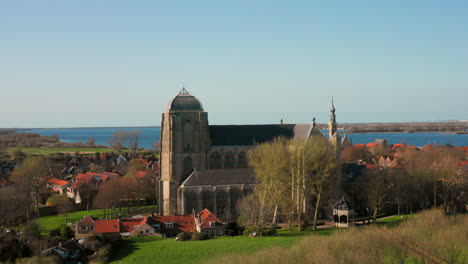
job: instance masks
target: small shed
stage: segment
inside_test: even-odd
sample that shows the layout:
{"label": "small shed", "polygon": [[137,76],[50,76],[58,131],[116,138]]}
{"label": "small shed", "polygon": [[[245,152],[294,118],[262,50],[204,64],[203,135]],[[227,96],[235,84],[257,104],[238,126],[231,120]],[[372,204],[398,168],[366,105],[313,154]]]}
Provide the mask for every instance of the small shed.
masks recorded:
{"label": "small shed", "polygon": [[355,213],[353,208],[352,210],[349,204],[345,199],[343,196],[340,200],[333,205],[333,222],[334,226],[339,227],[347,227],[351,226],[355,224],[354,217]]}

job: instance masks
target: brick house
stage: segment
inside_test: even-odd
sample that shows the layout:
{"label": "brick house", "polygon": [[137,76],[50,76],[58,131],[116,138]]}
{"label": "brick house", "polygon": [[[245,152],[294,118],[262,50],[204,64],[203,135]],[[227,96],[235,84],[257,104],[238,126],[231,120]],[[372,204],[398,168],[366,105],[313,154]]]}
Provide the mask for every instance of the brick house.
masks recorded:
{"label": "brick house", "polygon": [[191,233],[196,232],[200,232],[209,237],[224,236],[225,232],[225,227],[221,221],[212,213],[209,210],[205,209],[195,215],[194,211],[191,215],[179,216],[148,216],[141,218],[129,218],[106,220],[97,220],[90,216],[85,217],[77,223],[76,231],[77,235],[92,234],[98,234],[114,236],[119,235],[122,237],[135,236],[159,236],[170,237],[182,232],[186,232]]}

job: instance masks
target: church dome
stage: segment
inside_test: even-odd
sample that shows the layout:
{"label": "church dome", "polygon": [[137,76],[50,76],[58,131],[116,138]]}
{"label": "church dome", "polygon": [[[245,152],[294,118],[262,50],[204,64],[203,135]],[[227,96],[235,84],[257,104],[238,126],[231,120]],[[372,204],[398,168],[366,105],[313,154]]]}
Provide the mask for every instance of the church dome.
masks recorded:
{"label": "church dome", "polygon": [[184,88],[183,88],[176,97],[173,98],[169,103],[167,109],[169,111],[203,111],[203,107],[201,103],[197,98],[193,96]]}

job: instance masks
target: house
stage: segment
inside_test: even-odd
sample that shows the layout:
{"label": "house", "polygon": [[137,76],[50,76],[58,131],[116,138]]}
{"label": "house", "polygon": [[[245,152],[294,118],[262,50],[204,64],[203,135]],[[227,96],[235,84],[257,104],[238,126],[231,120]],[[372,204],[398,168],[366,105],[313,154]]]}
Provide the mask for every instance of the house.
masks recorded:
{"label": "house", "polygon": [[66,181],[55,178],[52,178],[47,181],[47,186],[48,190],[62,194],[65,192],[66,192],[66,188],[70,186],[72,184],[68,181]]}
{"label": "house", "polygon": [[394,168],[398,166],[398,163],[396,159],[390,156],[381,156],[378,161],[378,164],[380,167],[391,168],[389,167]]}
{"label": "house", "polygon": [[225,232],[225,225],[212,213],[208,210],[207,209],[203,209],[195,218],[195,224],[197,232],[200,232],[209,237],[224,236]]}
{"label": "house", "polygon": [[81,234],[92,234],[94,227],[96,223],[96,219],[94,217],[90,216],[86,216],[77,223],[77,228],[76,233]]}
{"label": "house", "polygon": [[59,245],[54,247],[52,247],[42,251],[41,254],[43,257],[54,256],[58,256],[61,260],[65,262],[70,261],[77,261],[81,260],[84,256],[88,255],[89,251],[84,248],[79,244],[77,240],[73,239],[63,243],[59,243]]}
{"label": "house", "polygon": [[205,208],[198,214],[193,213],[189,215],[179,216],[146,216],[142,218],[129,218],[105,220],[98,220],[90,216],[85,217],[77,223],[76,233],[80,235],[93,234],[99,234],[109,236],[119,236],[123,237],[134,236],[150,236],[152,235],[168,237],[174,236],[181,232],[185,232],[189,233],[198,232],[202,233],[209,237],[224,236],[225,232],[225,226],[215,215]]}
{"label": "house", "polygon": [[127,158],[124,154],[120,154],[116,159],[116,163],[119,164],[124,161],[128,161]]}
{"label": "house", "polygon": [[102,184],[108,180],[114,178],[121,176],[115,173],[106,172],[100,173],[88,172],[84,174],[78,174],[75,178],[73,184],[69,187],[67,187],[67,196],[70,198],[75,200],[75,203],[81,203],[81,199],[79,193],[79,188],[86,184],[97,190]]}

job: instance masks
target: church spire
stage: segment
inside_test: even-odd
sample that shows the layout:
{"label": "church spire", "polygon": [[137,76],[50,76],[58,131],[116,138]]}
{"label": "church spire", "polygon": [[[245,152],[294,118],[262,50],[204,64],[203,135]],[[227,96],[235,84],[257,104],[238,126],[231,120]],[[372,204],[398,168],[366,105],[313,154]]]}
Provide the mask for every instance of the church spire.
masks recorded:
{"label": "church spire", "polygon": [[336,117],[335,113],[334,100],[333,95],[332,97],[332,101],[331,108],[330,112],[331,112],[330,116],[329,127],[329,138],[330,140],[334,137],[336,132],[337,132],[337,128]]}

